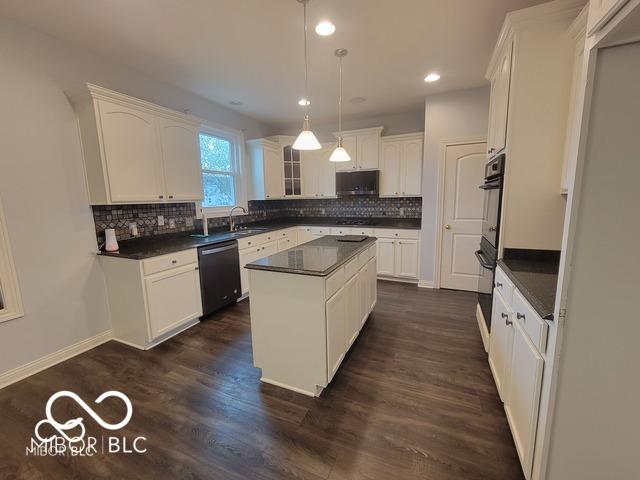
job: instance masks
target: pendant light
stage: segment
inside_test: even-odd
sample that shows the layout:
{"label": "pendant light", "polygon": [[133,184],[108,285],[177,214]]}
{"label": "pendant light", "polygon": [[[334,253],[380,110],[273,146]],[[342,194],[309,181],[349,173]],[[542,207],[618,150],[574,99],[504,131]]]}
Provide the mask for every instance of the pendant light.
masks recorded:
{"label": "pendant light", "polygon": [[342,58],[347,55],[348,51],[345,49],[337,49],[334,53],[339,60],[339,84],[338,107],[338,139],[337,146],[331,155],[329,161],[334,162],[347,162],[352,160],[348,153],[343,147],[342,128]]}
{"label": "pendant light", "polygon": [[305,107],[308,113],[305,113],[302,132],[298,136],[292,146],[293,149],[300,150],[317,150],[321,149],[321,146],[314,134],[310,129],[310,123],[308,111],[309,107],[307,86],[308,88],[308,71],[307,48],[307,16],[306,12],[307,8],[307,3],[311,0],[296,0],[303,5],[304,31],[304,59],[305,81],[304,91]]}

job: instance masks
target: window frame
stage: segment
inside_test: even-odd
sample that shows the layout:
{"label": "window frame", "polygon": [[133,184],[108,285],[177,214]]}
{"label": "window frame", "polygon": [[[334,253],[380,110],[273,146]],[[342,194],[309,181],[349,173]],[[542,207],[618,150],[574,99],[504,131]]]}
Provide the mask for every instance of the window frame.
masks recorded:
{"label": "window frame", "polygon": [[[243,132],[222,126],[207,123],[203,123],[199,129],[198,138],[202,134],[209,135],[229,141],[231,145],[232,159],[231,158],[232,171],[228,172],[213,170],[206,170],[202,168],[202,164],[200,164],[201,172],[212,172],[232,175],[234,182],[236,205],[247,207],[245,168],[244,136]],[[197,202],[197,218],[202,218],[203,213],[209,218],[228,216],[231,210],[235,205],[230,206],[212,207],[207,207],[203,205],[203,201]]]}
{"label": "window frame", "polygon": [[1,201],[0,202],[0,288],[4,306],[0,311],[0,323],[24,316],[24,311],[20,292],[17,277],[7,226]]}

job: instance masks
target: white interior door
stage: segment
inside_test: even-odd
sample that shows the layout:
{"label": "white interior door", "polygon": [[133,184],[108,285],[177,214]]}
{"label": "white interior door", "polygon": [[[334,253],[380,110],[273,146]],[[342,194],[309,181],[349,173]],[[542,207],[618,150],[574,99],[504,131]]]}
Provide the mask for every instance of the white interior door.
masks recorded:
{"label": "white interior door", "polygon": [[477,291],[480,272],[480,266],[473,252],[479,249],[484,211],[484,191],[478,188],[483,181],[486,161],[486,142],[447,146],[445,151],[443,211],[441,260],[440,269],[440,287],[461,290]]}

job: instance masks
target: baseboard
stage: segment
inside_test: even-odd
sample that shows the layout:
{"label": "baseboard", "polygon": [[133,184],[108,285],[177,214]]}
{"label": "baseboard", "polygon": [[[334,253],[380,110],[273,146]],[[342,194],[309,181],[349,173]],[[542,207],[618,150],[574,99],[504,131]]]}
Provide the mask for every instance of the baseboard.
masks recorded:
{"label": "baseboard", "polygon": [[435,288],[434,283],[433,281],[421,280],[420,280],[417,285],[420,288],[424,288],[433,289]]}
{"label": "baseboard", "polygon": [[481,335],[482,340],[484,349],[488,354],[489,344],[489,332],[487,329],[483,314],[479,304],[477,304],[476,309],[476,317]]}
{"label": "baseboard", "polygon": [[112,331],[109,330],[64,348],[21,366],[8,371],[0,375],[0,389],[5,387],[48,368],[100,345],[112,339]]}
{"label": "baseboard", "polygon": [[414,284],[415,286],[418,282],[417,279],[405,278],[397,277],[393,277],[381,275],[377,275],[377,279],[379,280],[395,282],[402,283]]}

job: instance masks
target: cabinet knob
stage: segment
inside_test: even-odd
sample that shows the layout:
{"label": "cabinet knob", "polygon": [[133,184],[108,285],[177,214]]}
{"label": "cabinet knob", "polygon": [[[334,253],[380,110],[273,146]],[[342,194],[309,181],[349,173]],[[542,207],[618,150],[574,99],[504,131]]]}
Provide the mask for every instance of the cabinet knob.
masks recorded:
{"label": "cabinet knob", "polygon": [[516,315],[517,319],[525,320],[525,314],[523,314],[519,312],[518,311]]}
{"label": "cabinet knob", "polygon": [[173,261],[172,259],[172,264],[176,264],[177,262],[178,261],[174,259]]}
{"label": "cabinet knob", "polygon": [[496,227],[494,226],[490,226],[489,229],[490,232],[492,232],[496,231]]}
{"label": "cabinet knob", "polygon": [[165,197],[163,195],[159,195],[158,197],[159,199],[163,199]]}
{"label": "cabinet knob", "polygon": [[173,195],[168,195],[170,196],[167,198],[172,199],[175,197]]}

